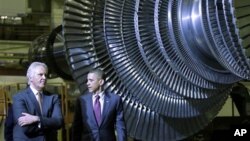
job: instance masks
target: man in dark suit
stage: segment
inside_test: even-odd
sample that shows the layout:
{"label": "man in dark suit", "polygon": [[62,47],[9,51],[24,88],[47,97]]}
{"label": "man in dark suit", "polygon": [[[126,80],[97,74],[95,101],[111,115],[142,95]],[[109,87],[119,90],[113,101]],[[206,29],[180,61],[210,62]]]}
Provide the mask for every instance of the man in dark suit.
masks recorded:
{"label": "man in dark suit", "polygon": [[13,131],[13,137],[14,141],[57,141],[57,130],[61,128],[63,124],[63,117],[61,109],[61,103],[58,94],[52,94],[44,90],[46,83],[46,77],[48,70],[47,66],[43,63],[37,62],[33,62],[29,67],[27,71],[28,87],[14,95],[13,98],[13,105],[14,123],[15,125]]}
{"label": "man in dark suit", "polygon": [[[119,141],[127,141],[126,129],[124,120],[123,109],[123,105],[120,96],[111,93],[103,90],[104,83],[105,79],[104,72],[100,69],[94,69],[89,72],[87,78],[87,85],[89,92],[79,97],[76,102],[75,109],[75,113],[72,126],[72,141],[116,141],[116,138]],[[117,137],[116,137],[115,130],[116,128]]]}

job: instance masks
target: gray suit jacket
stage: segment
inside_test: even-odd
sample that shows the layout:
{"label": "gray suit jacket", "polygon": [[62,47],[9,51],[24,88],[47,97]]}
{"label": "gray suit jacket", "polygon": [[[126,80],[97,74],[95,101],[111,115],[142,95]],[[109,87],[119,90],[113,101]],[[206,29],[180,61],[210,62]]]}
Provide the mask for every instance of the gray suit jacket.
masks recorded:
{"label": "gray suit jacket", "polygon": [[92,94],[88,93],[79,97],[76,102],[75,109],[75,113],[73,122],[72,127],[72,141],[116,141],[115,128],[117,133],[117,137],[119,141],[126,141],[127,139],[126,130],[123,113],[123,106],[121,98],[117,95],[106,92],[104,94],[104,105],[102,114],[102,118],[100,126],[98,124],[95,118],[94,112],[93,111],[93,107]]}
{"label": "gray suit jacket", "polygon": [[[59,98],[58,95],[54,94],[50,94],[49,92],[45,91],[43,93],[43,101],[42,105],[43,113],[40,112],[39,104],[38,103],[35,96],[30,88],[26,88],[13,96],[13,103],[14,123],[15,125],[13,131],[13,137],[14,141],[44,141],[45,138],[46,140],[47,141],[57,141],[57,130],[61,128],[63,124],[63,117],[61,109],[61,103]],[[33,123],[32,125],[22,126],[24,127],[19,126],[17,122],[19,117],[22,116],[22,112],[25,112],[30,114],[39,116],[41,121],[40,122],[41,127],[38,126],[39,123]]]}

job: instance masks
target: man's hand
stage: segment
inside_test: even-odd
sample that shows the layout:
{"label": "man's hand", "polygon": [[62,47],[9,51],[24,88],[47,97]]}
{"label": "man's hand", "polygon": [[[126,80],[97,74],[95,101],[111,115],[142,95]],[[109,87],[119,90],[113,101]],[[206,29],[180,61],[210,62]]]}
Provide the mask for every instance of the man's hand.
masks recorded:
{"label": "man's hand", "polygon": [[41,119],[37,116],[32,115],[27,113],[22,113],[22,116],[18,118],[18,123],[21,127],[22,126],[28,125],[33,123],[41,121],[39,120]]}

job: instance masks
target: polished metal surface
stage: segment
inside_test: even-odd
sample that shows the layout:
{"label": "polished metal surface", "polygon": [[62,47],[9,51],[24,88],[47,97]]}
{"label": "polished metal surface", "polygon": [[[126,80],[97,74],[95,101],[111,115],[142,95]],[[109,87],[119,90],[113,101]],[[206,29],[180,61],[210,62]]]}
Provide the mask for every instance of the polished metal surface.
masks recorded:
{"label": "polished metal surface", "polygon": [[103,68],[108,77],[106,88],[120,95],[123,99],[127,126],[129,136],[146,141],[154,141],[177,140],[183,139],[196,133],[207,125],[216,115],[222,107],[230,92],[233,84],[243,79],[250,79],[250,70],[249,55],[246,51],[249,47],[249,21],[242,19],[249,19],[249,14],[244,13],[248,11],[240,10],[244,7],[250,7],[250,2],[246,1],[239,4],[231,0],[135,0],[71,0],[65,2],[63,21],[63,33],[66,50],[66,57],[68,62],[74,79],[77,83],[81,92],[86,91],[86,76],[89,69],[99,67]]}

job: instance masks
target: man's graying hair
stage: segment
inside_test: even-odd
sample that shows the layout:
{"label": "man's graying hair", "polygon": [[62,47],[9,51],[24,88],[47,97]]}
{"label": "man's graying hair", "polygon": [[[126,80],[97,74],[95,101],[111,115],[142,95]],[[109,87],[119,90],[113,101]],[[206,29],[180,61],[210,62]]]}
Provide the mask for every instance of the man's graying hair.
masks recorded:
{"label": "man's graying hair", "polygon": [[26,76],[28,80],[28,84],[30,84],[30,78],[34,75],[34,71],[36,67],[41,66],[45,68],[47,71],[48,69],[48,68],[46,64],[41,62],[35,62],[31,63],[27,71]]}
{"label": "man's graying hair", "polygon": [[97,68],[90,70],[89,73],[93,73],[97,75],[98,77],[99,78],[104,80],[105,82],[106,77],[104,71],[98,68]]}

